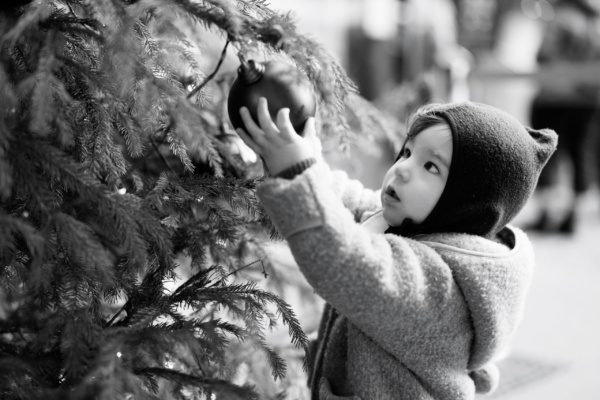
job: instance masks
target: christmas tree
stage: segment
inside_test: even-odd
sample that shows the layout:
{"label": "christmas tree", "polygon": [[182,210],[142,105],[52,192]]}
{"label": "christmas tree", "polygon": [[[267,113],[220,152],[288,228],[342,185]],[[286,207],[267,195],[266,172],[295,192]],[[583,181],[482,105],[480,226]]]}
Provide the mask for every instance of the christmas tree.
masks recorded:
{"label": "christmas tree", "polygon": [[[243,353],[239,346],[263,351],[274,380],[285,376],[286,362],[266,343],[265,330],[283,322],[289,329],[290,342],[302,350],[308,341],[292,309],[279,297],[243,277],[245,272],[268,274],[274,270],[262,246],[276,235],[253,193],[262,176],[261,162],[247,155],[229,124],[225,104],[236,70],[221,70],[235,55],[284,60],[293,64],[312,81],[318,101],[318,126],[322,136],[345,138],[348,132],[347,114],[354,87],[334,59],[315,41],[297,32],[292,17],[271,11],[263,0],[37,0],[1,2],[0,20],[0,397],[4,399],[76,399],[257,398],[257,390],[236,376],[236,364]],[[221,51],[212,52],[217,42]]]}

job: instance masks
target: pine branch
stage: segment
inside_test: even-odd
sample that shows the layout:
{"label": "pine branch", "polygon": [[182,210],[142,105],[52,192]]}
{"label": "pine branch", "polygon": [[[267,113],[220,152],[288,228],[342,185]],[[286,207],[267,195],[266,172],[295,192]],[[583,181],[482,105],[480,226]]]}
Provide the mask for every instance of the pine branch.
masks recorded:
{"label": "pine branch", "polygon": [[86,312],[78,312],[72,315],[66,321],[62,335],[67,341],[61,343],[61,348],[65,361],[66,372],[64,376],[64,384],[69,386],[86,374],[89,367],[89,361],[97,351],[98,340],[100,333],[97,325],[93,324],[90,320]]}
{"label": "pine branch", "polygon": [[187,148],[183,142],[175,135],[173,129],[166,130],[166,138],[172,153],[178,157],[184,166],[185,170],[193,172],[194,168],[193,164],[189,157],[188,153]]}
{"label": "pine branch", "polygon": [[134,158],[140,157],[144,152],[144,147],[141,139],[143,136],[142,130],[138,123],[130,114],[116,110],[114,123],[117,129],[126,142],[128,154]]}
{"label": "pine branch", "polygon": [[[255,283],[251,283],[223,286],[212,285],[207,287],[189,287],[189,291],[193,292],[193,297],[188,295],[187,290],[179,293],[174,300],[178,302],[183,301],[189,302],[195,304],[199,302],[214,301],[224,302],[230,304],[238,299],[244,301],[248,307],[247,312],[254,313],[254,316],[245,320],[250,324],[257,319],[253,317],[266,313],[265,307],[268,303],[276,306],[279,315],[285,324],[289,326],[289,331],[293,344],[298,347],[306,348],[308,344],[308,340],[301,327],[292,309],[285,302],[275,295],[275,294],[257,289]],[[244,311],[240,316],[244,316]]]}
{"label": "pine branch", "polygon": [[278,354],[269,347],[263,339],[260,339],[261,346],[265,351],[267,355],[268,361],[272,371],[272,374],[275,380],[280,379],[284,379],[286,375],[287,369],[285,362]]}
{"label": "pine branch", "polygon": [[173,3],[177,5],[181,10],[185,11],[185,15],[193,19],[197,22],[208,28],[216,27],[226,32],[231,37],[235,37],[241,29],[242,21],[237,9],[231,6],[230,2],[210,0],[198,3],[187,0],[174,0]]}
{"label": "pine branch", "polygon": [[2,355],[0,358],[0,374],[3,378],[0,382],[0,393],[7,398],[21,399],[22,398],[35,398],[35,386],[44,386],[44,382],[38,380],[36,375],[31,365],[23,361],[22,357],[17,357]]}
{"label": "pine branch", "polygon": [[52,221],[61,247],[65,249],[70,258],[77,261],[77,263],[82,270],[82,276],[89,274],[89,279],[101,282],[108,282],[112,281],[112,276],[110,268],[113,262],[111,255],[98,239],[94,230],[87,225],[68,215],[63,213],[55,213],[52,217]]}
{"label": "pine branch", "polygon": [[80,35],[89,35],[100,41],[101,37],[97,34],[101,28],[100,22],[92,18],[80,18],[71,11],[71,12],[58,8],[52,4],[53,10],[49,17],[40,21],[38,26],[42,29],[48,29],[57,28],[70,33],[76,33]]}
{"label": "pine branch", "polygon": [[249,386],[241,386],[235,385],[225,380],[208,378],[191,375],[163,368],[145,368],[134,371],[139,375],[160,377],[169,380],[180,382],[184,386],[195,386],[203,389],[207,393],[213,393],[225,396],[224,398],[230,399],[253,400],[258,398]]}
{"label": "pine branch", "polygon": [[[26,222],[22,220],[9,215],[6,215],[0,211],[0,255],[13,253],[18,249],[16,240],[22,239],[28,253],[32,260],[40,260],[44,257],[45,251],[45,239],[36,229]],[[32,269],[38,268],[32,266]]]}
{"label": "pine branch", "polygon": [[150,57],[153,57],[159,53],[160,49],[156,40],[148,28],[143,22],[139,21],[135,21],[133,25],[133,30],[136,35],[139,39],[143,40],[143,45],[146,52]]}

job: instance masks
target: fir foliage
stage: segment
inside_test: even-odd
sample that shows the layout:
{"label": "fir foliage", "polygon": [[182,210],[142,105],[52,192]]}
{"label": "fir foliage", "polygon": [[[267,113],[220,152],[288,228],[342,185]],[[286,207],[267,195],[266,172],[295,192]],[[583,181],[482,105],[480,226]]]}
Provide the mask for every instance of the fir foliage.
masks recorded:
{"label": "fir foliage", "polygon": [[[4,2],[0,15],[0,397],[4,399],[149,399],[256,398],[253,387],[231,381],[236,367],[227,362],[231,341],[253,345],[265,352],[275,379],[285,377],[286,363],[266,342],[265,331],[280,322],[288,326],[292,344],[305,349],[308,342],[292,309],[277,296],[237,277],[237,271],[257,262],[247,261],[261,252],[260,241],[277,236],[254,195],[260,163],[246,163],[235,150],[223,104],[234,73],[217,73],[225,58],[233,52],[285,58],[306,73],[318,93],[320,130],[331,136],[345,131],[348,125],[344,113],[347,95],[355,90],[338,64],[316,42],[297,32],[291,17],[272,12],[264,1],[208,0],[40,0]],[[223,50],[205,71],[203,50],[198,32],[217,34]],[[177,261],[182,254],[191,258],[192,276],[179,276]],[[179,286],[169,291],[167,283],[175,281]]]}

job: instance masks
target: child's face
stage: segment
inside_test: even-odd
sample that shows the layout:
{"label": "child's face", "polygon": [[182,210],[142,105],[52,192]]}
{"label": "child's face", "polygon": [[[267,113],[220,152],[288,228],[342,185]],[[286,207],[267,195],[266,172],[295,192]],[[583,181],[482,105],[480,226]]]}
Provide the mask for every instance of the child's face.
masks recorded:
{"label": "child's face", "polygon": [[447,124],[442,123],[426,128],[408,141],[405,145],[404,152],[395,164],[389,169],[384,178],[382,188],[381,197],[383,208],[383,217],[390,226],[400,226],[405,218],[411,218],[414,223],[420,223],[424,221],[433,209],[442,194],[448,177],[453,148],[451,131]]}

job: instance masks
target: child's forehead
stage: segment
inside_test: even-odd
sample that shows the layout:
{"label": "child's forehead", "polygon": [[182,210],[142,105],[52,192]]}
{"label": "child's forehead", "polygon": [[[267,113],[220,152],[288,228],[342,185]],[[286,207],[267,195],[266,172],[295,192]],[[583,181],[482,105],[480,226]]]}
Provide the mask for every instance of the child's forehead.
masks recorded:
{"label": "child's forehead", "polygon": [[448,123],[443,122],[439,122],[423,129],[407,137],[407,142],[413,142],[433,144],[440,144],[444,143],[448,141],[452,141],[452,132],[450,127]]}

